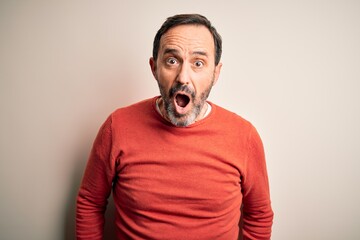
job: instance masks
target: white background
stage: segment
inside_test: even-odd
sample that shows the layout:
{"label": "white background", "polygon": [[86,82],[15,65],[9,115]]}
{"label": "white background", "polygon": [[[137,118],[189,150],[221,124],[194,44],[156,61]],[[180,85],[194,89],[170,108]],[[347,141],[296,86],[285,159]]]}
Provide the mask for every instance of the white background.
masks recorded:
{"label": "white background", "polygon": [[[220,78],[211,95],[210,100],[250,120],[257,128],[263,140],[266,151],[273,207],[275,214],[272,239],[283,240],[326,239],[360,239],[360,126],[360,2],[348,0],[258,1],[189,1],[12,1],[0,1],[0,225],[0,239],[8,240],[17,239],[74,239],[75,198],[93,140],[102,122],[114,109],[157,95],[158,90],[148,65],[154,35],[166,17],[179,13],[201,13],[209,18],[223,37],[223,67]],[[111,224],[107,224],[106,232],[108,239],[114,233]],[[113,219],[111,204],[106,218]]]}

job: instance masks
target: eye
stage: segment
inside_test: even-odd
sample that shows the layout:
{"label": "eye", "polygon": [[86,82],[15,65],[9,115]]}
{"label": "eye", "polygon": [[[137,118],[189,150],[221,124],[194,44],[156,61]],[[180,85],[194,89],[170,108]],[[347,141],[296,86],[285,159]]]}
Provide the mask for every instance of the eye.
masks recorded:
{"label": "eye", "polygon": [[166,62],[166,63],[170,65],[174,65],[178,63],[177,59],[173,57],[171,57],[167,59]]}
{"label": "eye", "polygon": [[200,68],[204,66],[204,62],[199,60],[197,61],[195,61],[194,65],[198,68]]}

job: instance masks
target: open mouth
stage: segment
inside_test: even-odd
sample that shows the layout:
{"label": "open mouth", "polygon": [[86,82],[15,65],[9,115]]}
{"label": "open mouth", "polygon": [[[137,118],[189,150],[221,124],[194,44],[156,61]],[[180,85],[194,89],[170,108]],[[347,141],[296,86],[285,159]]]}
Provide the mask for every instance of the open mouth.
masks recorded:
{"label": "open mouth", "polygon": [[176,93],[175,99],[176,103],[179,107],[184,108],[187,106],[190,101],[190,100],[189,96],[188,96],[184,94],[178,93],[177,95]]}

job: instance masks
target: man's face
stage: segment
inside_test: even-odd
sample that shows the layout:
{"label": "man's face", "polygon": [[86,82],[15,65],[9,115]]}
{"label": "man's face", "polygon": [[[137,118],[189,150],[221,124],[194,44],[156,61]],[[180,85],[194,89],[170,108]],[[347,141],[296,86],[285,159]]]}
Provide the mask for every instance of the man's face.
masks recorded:
{"label": "man's face", "polygon": [[154,76],[158,83],[163,102],[165,117],[176,126],[186,126],[201,118],[204,113],[204,105],[213,85],[216,83],[221,69],[221,63],[215,66],[215,49],[213,37],[209,31],[205,26],[197,25],[182,25],[169,29],[161,38],[157,61],[152,58],[150,60],[150,65]]}

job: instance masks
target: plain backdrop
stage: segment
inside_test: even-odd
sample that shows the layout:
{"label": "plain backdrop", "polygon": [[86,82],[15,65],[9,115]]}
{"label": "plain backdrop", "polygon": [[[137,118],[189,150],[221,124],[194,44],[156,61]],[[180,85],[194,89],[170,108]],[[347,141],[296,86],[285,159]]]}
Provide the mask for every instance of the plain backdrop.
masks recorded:
{"label": "plain backdrop", "polygon": [[[199,13],[208,17],[223,37],[223,66],[219,81],[211,93],[210,100],[248,119],[255,125],[263,139],[267,158],[273,208],[275,213],[272,240],[333,239],[360,240],[360,93],[360,1],[332,0],[216,1],[205,0],[159,1],[40,1],[2,1],[0,3],[0,225],[0,240],[30,239],[39,240],[75,239],[75,199],[92,143],[101,124],[111,112],[118,108],[160,94],[147,62],[152,52],[153,36],[167,17],[179,13]],[[106,229],[106,240],[113,237],[113,206],[110,200]]]}

